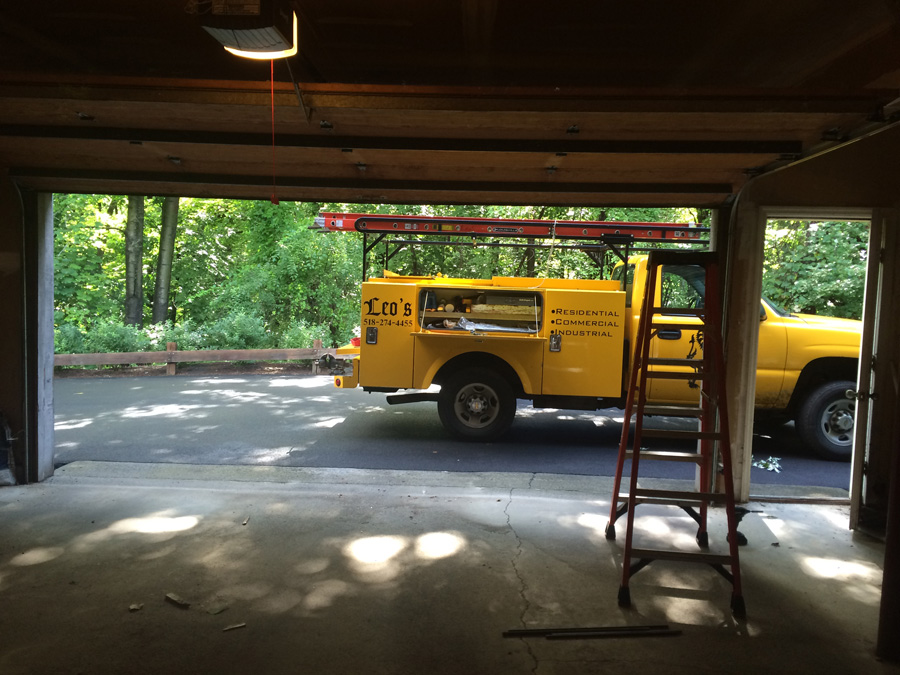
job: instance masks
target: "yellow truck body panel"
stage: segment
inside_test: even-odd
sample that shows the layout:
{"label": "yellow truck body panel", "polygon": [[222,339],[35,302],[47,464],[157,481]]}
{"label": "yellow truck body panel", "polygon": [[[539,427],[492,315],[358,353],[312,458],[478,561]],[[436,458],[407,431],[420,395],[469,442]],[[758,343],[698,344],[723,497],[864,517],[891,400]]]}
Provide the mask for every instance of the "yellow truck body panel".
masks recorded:
{"label": "yellow truck body panel", "polygon": [[621,396],[625,314],[625,295],[623,291],[568,289],[553,289],[545,291],[545,309],[550,335],[558,337],[558,350],[548,338],[544,352],[542,395],[601,397],[616,397]]}
{"label": "yellow truck body panel", "polygon": [[[354,361],[354,373],[360,386],[381,389],[426,389],[443,366],[456,357],[475,353],[492,355],[506,362],[517,375],[525,395],[620,396],[625,317],[625,296],[617,282],[606,280],[545,279],[498,277],[491,279],[467,279],[436,277],[404,277],[389,275],[362,283],[360,357]],[[345,377],[341,385],[348,388],[353,380]],[[559,341],[551,346],[551,335]]]}
{"label": "yellow truck body panel", "polygon": [[359,385],[367,387],[413,388],[413,331],[415,327],[414,308],[416,289],[415,283],[389,282],[383,283],[363,283],[360,356],[357,362]]}
{"label": "yellow truck body panel", "polygon": [[506,361],[519,378],[526,393],[539,393],[541,389],[542,375],[541,362],[545,339],[532,336],[506,336],[494,334],[485,334],[476,336],[460,333],[426,331],[415,335],[415,357],[416,389],[424,389],[430,386],[440,368],[455,357],[473,353],[491,354]]}

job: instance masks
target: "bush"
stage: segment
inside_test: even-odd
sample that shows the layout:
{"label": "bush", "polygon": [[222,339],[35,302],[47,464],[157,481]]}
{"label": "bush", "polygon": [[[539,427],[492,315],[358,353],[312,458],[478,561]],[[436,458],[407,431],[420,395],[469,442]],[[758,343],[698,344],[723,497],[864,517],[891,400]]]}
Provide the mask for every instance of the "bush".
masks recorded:
{"label": "bush", "polygon": [[269,340],[263,321],[258,317],[239,311],[235,311],[207,326],[205,333],[205,345],[207,349],[254,349],[265,348]]}
{"label": "bush", "polygon": [[62,324],[55,329],[54,338],[54,351],[58,354],[75,354],[84,353],[84,336],[78,327],[68,324]]}
{"label": "bush", "polygon": [[84,349],[86,353],[140,352],[149,351],[151,347],[149,338],[140,328],[116,322],[96,323],[86,334],[84,338]]}
{"label": "bush", "polygon": [[291,348],[312,348],[314,340],[322,340],[323,344],[327,344],[330,337],[330,327],[321,325],[311,326],[301,319],[292,321],[287,328],[277,339],[277,347],[286,349]]}
{"label": "bush", "polygon": [[178,350],[200,350],[206,347],[203,334],[199,329],[194,329],[188,321],[180,325],[176,325],[169,321],[147,327],[145,332],[150,341],[151,349],[164,351],[168,342],[175,342]]}

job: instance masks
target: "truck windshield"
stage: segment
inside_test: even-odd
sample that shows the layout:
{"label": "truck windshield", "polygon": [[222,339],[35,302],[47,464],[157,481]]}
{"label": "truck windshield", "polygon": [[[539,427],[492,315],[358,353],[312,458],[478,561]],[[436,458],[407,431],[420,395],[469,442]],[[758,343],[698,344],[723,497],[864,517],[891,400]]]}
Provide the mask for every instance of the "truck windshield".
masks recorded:
{"label": "truck windshield", "polygon": [[790,312],[774,302],[766,296],[763,295],[762,298],[763,302],[779,317],[787,317],[791,316]]}

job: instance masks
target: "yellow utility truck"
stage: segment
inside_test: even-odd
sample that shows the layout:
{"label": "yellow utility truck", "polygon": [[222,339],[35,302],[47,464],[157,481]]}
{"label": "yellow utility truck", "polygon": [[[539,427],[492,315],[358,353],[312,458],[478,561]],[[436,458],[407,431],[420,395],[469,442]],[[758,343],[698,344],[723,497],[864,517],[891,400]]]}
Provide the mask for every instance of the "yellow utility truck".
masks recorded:
{"label": "yellow utility truck", "polygon": [[[362,282],[360,344],[339,348],[347,364],[334,378],[335,387],[389,393],[389,403],[435,400],[441,421],[451,435],[464,440],[494,440],[503,435],[513,422],[518,400],[530,400],[535,408],[591,410],[623,406],[646,277],[647,256],[624,256],[609,280],[585,280],[497,277],[486,279],[399,276],[390,273]],[[788,314],[763,298],[761,303],[756,401],[759,414],[794,421],[803,441],[824,458],[849,460],[852,442],[854,404],[847,391],[855,389],[860,337],[860,321]],[[702,307],[705,295],[702,269],[688,265],[664,265],[657,294],[664,308]],[[684,312],[672,313],[672,329],[660,329],[651,358],[695,359],[703,347],[703,331],[686,329]],[[697,399],[691,381],[654,379],[647,397],[655,403],[681,403]]]}

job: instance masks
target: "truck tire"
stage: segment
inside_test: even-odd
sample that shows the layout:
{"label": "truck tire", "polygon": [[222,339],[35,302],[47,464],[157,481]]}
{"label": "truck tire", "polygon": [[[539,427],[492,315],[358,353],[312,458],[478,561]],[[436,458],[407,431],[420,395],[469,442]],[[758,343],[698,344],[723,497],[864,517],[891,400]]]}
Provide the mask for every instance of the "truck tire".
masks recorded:
{"label": "truck tire", "polygon": [[514,419],[516,408],[516,398],[512,388],[506,379],[489,369],[469,367],[464,369],[453,375],[442,385],[438,398],[438,412],[442,423],[449,433],[458,439],[470,441],[489,441],[497,439],[507,431]]}
{"label": "truck tire", "polygon": [[796,428],[802,441],[821,458],[834,461],[851,461],[854,426],[855,401],[846,397],[845,392],[856,388],[856,384],[850,380],[829,382],[821,385],[810,392],[800,407],[796,422]]}

